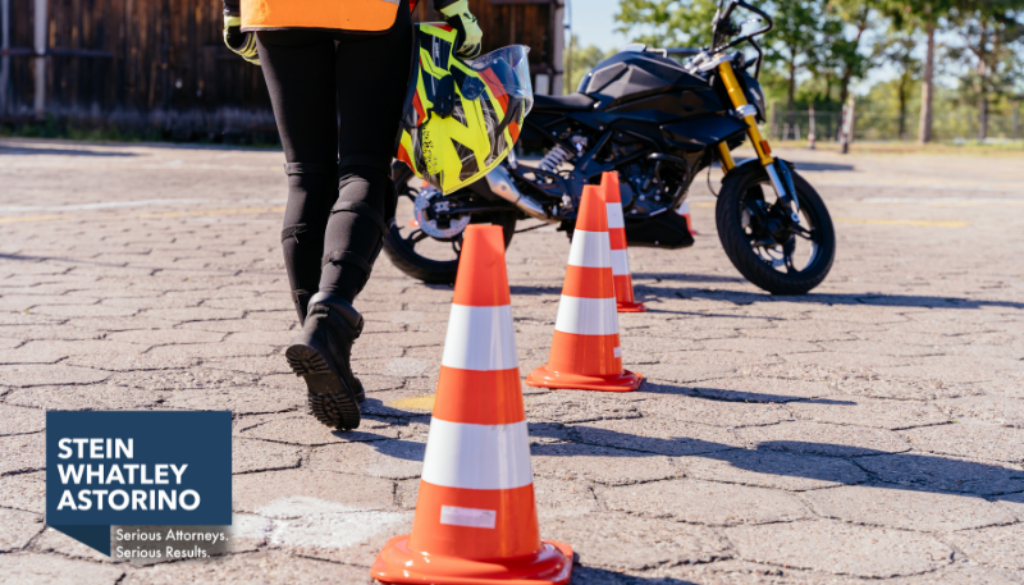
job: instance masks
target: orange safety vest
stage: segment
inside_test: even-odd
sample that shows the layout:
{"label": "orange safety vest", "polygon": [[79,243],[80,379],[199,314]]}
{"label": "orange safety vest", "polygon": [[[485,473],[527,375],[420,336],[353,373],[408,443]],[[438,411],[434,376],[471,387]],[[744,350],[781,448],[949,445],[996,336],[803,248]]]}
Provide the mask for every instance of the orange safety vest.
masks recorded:
{"label": "orange safety vest", "polygon": [[[400,0],[241,0],[242,31],[266,29],[295,28],[309,28],[356,31],[377,32],[389,29],[395,21]],[[410,9],[414,8],[418,0],[411,0]]]}

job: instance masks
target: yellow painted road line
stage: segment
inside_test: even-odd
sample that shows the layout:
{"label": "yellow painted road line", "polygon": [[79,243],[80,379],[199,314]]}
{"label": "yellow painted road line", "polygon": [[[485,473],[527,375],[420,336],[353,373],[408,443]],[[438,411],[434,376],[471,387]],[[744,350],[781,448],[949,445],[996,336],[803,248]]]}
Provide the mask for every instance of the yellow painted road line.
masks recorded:
{"label": "yellow painted road line", "polygon": [[166,213],[144,214],[136,216],[141,219],[158,218],[188,217],[193,216],[203,216],[229,214],[260,213],[283,212],[286,207],[273,207],[271,208],[256,208],[234,209],[227,209],[187,212],[174,212]]}
{"label": "yellow painted road line", "polygon": [[881,225],[903,225],[933,227],[963,227],[969,225],[969,222],[955,221],[936,221],[914,220],[895,220],[873,219],[845,218],[839,218],[834,221],[837,223],[851,223]]}
{"label": "yellow painted road line", "polygon": [[431,411],[434,409],[436,394],[424,395],[400,399],[386,403],[385,406],[403,410],[414,410]]}
{"label": "yellow painted road line", "polygon": [[64,219],[69,219],[71,216],[30,216],[28,217],[0,217],[0,223],[28,222],[39,221],[46,221]]}
{"label": "yellow painted road line", "polygon": [[[231,214],[268,213],[276,213],[283,212],[285,207],[246,208],[210,210],[202,211],[161,213],[133,215],[104,215],[86,219],[99,220],[126,219],[146,219],[205,216]],[[78,219],[82,216],[62,215],[45,216],[9,217],[0,217],[0,223],[29,222]]]}

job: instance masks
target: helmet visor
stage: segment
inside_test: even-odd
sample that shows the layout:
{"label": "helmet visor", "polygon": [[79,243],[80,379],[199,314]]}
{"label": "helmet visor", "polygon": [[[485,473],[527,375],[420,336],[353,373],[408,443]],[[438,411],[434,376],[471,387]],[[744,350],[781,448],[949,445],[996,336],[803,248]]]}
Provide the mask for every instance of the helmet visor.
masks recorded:
{"label": "helmet visor", "polygon": [[534,100],[528,58],[529,47],[521,45],[512,45],[485,54],[471,61],[463,62],[474,70],[482,73],[486,71],[491,79],[498,83],[490,85],[492,90],[500,95],[506,95],[510,98],[521,103],[523,109],[522,113],[524,117],[532,108]]}

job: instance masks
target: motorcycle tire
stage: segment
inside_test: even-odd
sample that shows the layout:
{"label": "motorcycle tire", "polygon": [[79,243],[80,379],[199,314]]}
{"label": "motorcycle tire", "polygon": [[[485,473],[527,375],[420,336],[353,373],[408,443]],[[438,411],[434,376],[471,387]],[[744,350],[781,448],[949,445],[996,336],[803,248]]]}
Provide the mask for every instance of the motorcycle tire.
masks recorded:
{"label": "motorcycle tire", "polygon": [[[440,261],[421,256],[401,235],[393,217],[384,240],[383,250],[394,265],[405,274],[428,284],[454,284],[458,267],[458,260]],[[490,224],[502,226],[506,249],[510,245],[515,229],[518,217],[518,210],[510,206],[509,209],[490,213],[472,215],[471,224]],[[393,168],[392,178],[399,193],[405,192],[408,188],[408,182],[415,177],[407,166],[397,162]]]}
{"label": "motorcycle tire", "polygon": [[716,222],[719,238],[728,257],[740,273],[753,284],[772,294],[779,295],[803,295],[815,288],[826,278],[833,264],[836,248],[834,227],[829,213],[821,197],[807,181],[791,170],[801,212],[801,222],[810,221],[814,255],[805,267],[796,272],[783,272],[778,270],[755,251],[744,221],[745,200],[756,195],[754,190],[770,184],[768,174],[760,164],[752,163],[735,168],[725,175],[716,206]]}

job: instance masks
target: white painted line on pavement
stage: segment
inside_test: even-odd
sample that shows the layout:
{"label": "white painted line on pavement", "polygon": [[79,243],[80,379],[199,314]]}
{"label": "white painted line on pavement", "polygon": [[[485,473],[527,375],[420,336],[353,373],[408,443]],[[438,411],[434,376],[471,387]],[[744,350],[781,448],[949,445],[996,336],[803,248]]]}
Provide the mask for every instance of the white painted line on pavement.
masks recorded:
{"label": "white painted line on pavement", "polygon": [[837,223],[852,223],[863,224],[886,225],[903,225],[914,226],[937,227],[963,227],[969,225],[969,222],[957,221],[939,221],[915,220],[868,219],[853,218],[838,218],[834,220]]}
{"label": "white painted line on pavement", "polygon": [[953,197],[927,198],[902,198],[895,197],[891,198],[868,198],[860,200],[860,202],[872,204],[924,204],[938,206],[955,206],[994,205],[1024,205],[1024,199],[1017,199],[975,198]]}

